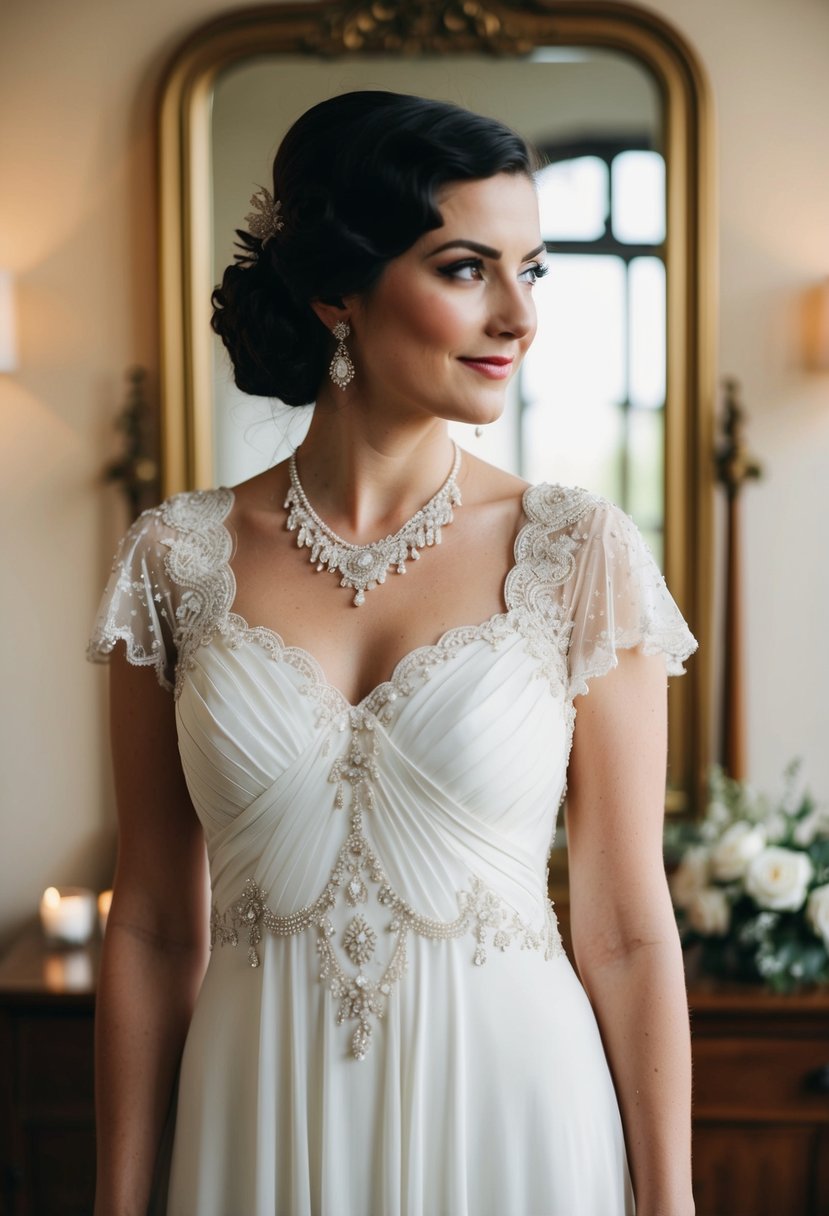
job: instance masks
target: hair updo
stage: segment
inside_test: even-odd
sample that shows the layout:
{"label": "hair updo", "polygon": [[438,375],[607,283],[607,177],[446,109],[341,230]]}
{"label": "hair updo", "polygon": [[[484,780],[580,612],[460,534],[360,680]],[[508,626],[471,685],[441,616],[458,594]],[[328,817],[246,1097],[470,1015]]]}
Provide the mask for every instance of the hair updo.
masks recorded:
{"label": "hair updo", "polygon": [[346,295],[370,291],[388,262],[406,251],[426,232],[443,224],[434,196],[449,182],[488,178],[498,173],[531,174],[535,163],[525,140],[501,123],[448,103],[383,91],[357,91],[333,97],[312,107],[289,129],[275,157],[272,192],[281,205],[282,230],[266,241],[237,229],[239,251],[212,295],[212,325],[231,355],[237,387],[253,395],[279,398],[291,406],[313,402],[333,351],[333,338],[309,305],[312,299],[336,304]]}

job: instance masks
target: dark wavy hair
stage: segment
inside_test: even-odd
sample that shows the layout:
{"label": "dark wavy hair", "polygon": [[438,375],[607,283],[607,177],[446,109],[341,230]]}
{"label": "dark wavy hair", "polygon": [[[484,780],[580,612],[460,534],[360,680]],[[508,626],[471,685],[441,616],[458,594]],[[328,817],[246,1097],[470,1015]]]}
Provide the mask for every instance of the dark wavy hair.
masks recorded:
{"label": "dark wavy hair", "polygon": [[249,232],[237,229],[237,254],[212,295],[212,327],[229,351],[238,388],[249,394],[278,398],[290,405],[308,404],[315,398],[333,350],[333,338],[309,305],[312,299],[337,304],[345,295],[370,292],[388,262],[410,248],[422,234],[443,224],[435,196],[446,183],[487,178],[500,173],[532,175],[536,157],[522,138],[503,124],[448,103],[384,91],[354,91],[325,100],[305,112],[289,130],[277,151],[273,171],[273,194],[280,202],[284,228],[265,244]]}

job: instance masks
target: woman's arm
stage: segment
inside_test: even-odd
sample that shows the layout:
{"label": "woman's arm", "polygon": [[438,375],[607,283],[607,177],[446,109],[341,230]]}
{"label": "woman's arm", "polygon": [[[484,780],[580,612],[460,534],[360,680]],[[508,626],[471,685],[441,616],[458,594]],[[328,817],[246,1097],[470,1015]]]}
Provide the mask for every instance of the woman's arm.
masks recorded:
{"label": "woman's arm", "polygon": [[209,898],[204,839],[184,782],[176,742],[173,697],[158,684],[151,669],[130,666],[119,652],[111,658],[111,735],[119,825],[119,845],[113,900],[107,925],[96,1011],[96,1093],[98,1164],[95,1216],[142,1216],[146,1212],[158,1147],[183,1043],[206,963]]}
{"label": "woman's arm", "polygon": [[569,772],[566,815],[573,947],[580,976],[595,1011],[619,1097],[638,1216],[690,1216],[694,1211],[691,1183],[691,1059],[688,1011],[681,949],[665,874],[662,847],[667,745],[667,681],[662,657],[621,650],[618,667],[591,684],[589,694],[576,698],[577,717]]}

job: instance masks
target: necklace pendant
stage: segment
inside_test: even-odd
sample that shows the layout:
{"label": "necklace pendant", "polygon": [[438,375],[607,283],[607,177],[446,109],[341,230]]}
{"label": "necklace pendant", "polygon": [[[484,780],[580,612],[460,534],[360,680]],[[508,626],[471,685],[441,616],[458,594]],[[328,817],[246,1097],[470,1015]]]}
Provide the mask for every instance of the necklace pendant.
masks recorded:
{"label": "necklace pendant", "polygon": [[354,591],[353,604],[358,607],[365,603],[365,592],[385,583],[389,569],[405,575],[407,560],[419,561],[420,549],[441,543],[441,528],[453,521],[452,507],[461,504],[461,496],[456,480],[461,461],[461,451],[455,443],[455,459],[449,476],[435,495],[393,534],[367,545],[357,545],[347,541],[333,532],[316,513],[307,498],[300,482],[296,466],[296,452],[289,459],[290,486],[284,504],[287,511],[286,528],[297,533],[297,546],[310,549],[309,559],[318,573],[324,570],[340,573],[340,586]]}

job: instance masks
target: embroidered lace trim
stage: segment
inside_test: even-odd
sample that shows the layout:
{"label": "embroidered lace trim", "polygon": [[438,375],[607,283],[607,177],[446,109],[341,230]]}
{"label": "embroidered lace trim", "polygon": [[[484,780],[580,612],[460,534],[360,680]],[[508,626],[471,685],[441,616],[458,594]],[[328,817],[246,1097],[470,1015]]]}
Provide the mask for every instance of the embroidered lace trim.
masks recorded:
{"label": "embroidered lace trim", "polygon": [[[106,659],[118,640],[125,640],[129,662],[155,666],[160,682],[169,688],[173,672],[175,696],[179,695],[196,651],[221,632],[233,646],[251,640],[266,648],[273,659],[289,663],[306,677],[303,691],[318,701],[320,721],[327,721],[351,707],[343,695],[326,681],[323,671],[307,650],[286,646],[277,633],[263,626],[251,626],[231,609],[237,588],[229,562],[234,542],[225,522],[235,499],[230,489],[181,493],[143,515],[126,539],[133,537],[132,570],[121,560],[123,544],[113,564],[113,580],[87,652],[93,661]],[[615,650],[640,645],[646,654],[664,653],[669,675],[683,672],[682,664],[698,645],[672,602],[653,558],[638,562],[643,581],[662,603],[643,605],[639,621],[628,628],[595,630],[581,667],[567,684],[573,625],[559,591],[575,571],[575,553],[587,537],[567,531],[597,505],[612,506],[603,499],[579,488],[542,485],[528,488],[522,501],[526,520],[515,541],[515,561],[503,587],[507,610],[480,624],[451,628],[435,643],[418,648],[400,660],[390,678],[369,694],[360,704],[388,718],[389,707],[398,695],[408,695],[437,665],[478,639],[496,643],[512,631],[520,634],[556,693],[566,687],[568,701],[587,690],[587,681],[613,667]],[[153,535],[165,552],[156,569],[138,553],[140,538]],[[629,553],[635,553],[636,527],[622,511],[614,509]]]}
{"label": "embroidered lace trim", "polygon": [[169,549],[164,563],[168,575],[177,586],[183,588],[175,611],[176,623],[175,641],[178,655],[174,695],[180,696],[184,674],[193,667],[193,653],[209,641],[226,620],[235,592],[235,580],[229,563],[233,548],[232,536],[224,524],[234,502],[233,492],[225,487],[217,490],[178,494],[162,505],[162,519],[174,532],[174,537],[165,541]]}
{"label": "embroidered lace trim", "polygon": [[[572,574],[576,544],[568,535],[553,535],[577,520],[600,499],[584,490],[536,485],[525,492],[523,503],[527,522],[519,531],[514,546],[515,562],[506,579],[504,593],[508,609],[479,624],[455,627],[444,633],[436,643],[417,648],[399,660],[391,676],[359,703],[386,721],[396,697],[410,695],[436,665],[446,661],[473,642],[481,639],[495,645],[512,632],[519,632],[541,665],[540,675],[548,677],[557,692],[565,680],[567,644],[566,622],[554,590]],[[164,522],[178,531],[164,563],[171,578],[186,589],[176,610],[178,660],[175,695],[180,695],[186,671],[193,666],[193,654],[218,631],[235,647],[251,640],[265,648],[273,659],[290,664],[305,677],[304,692],[318,702],[322,722],[353,708],[340,691],[330,684],[312,654],[300,647],[286,646],[278,633],[265,626],[252,626],[231,608],[235,595],[235,580],[229,564],[233,541],[224,523],[233,503],[232,490],[177,495],[161,508]]]}

